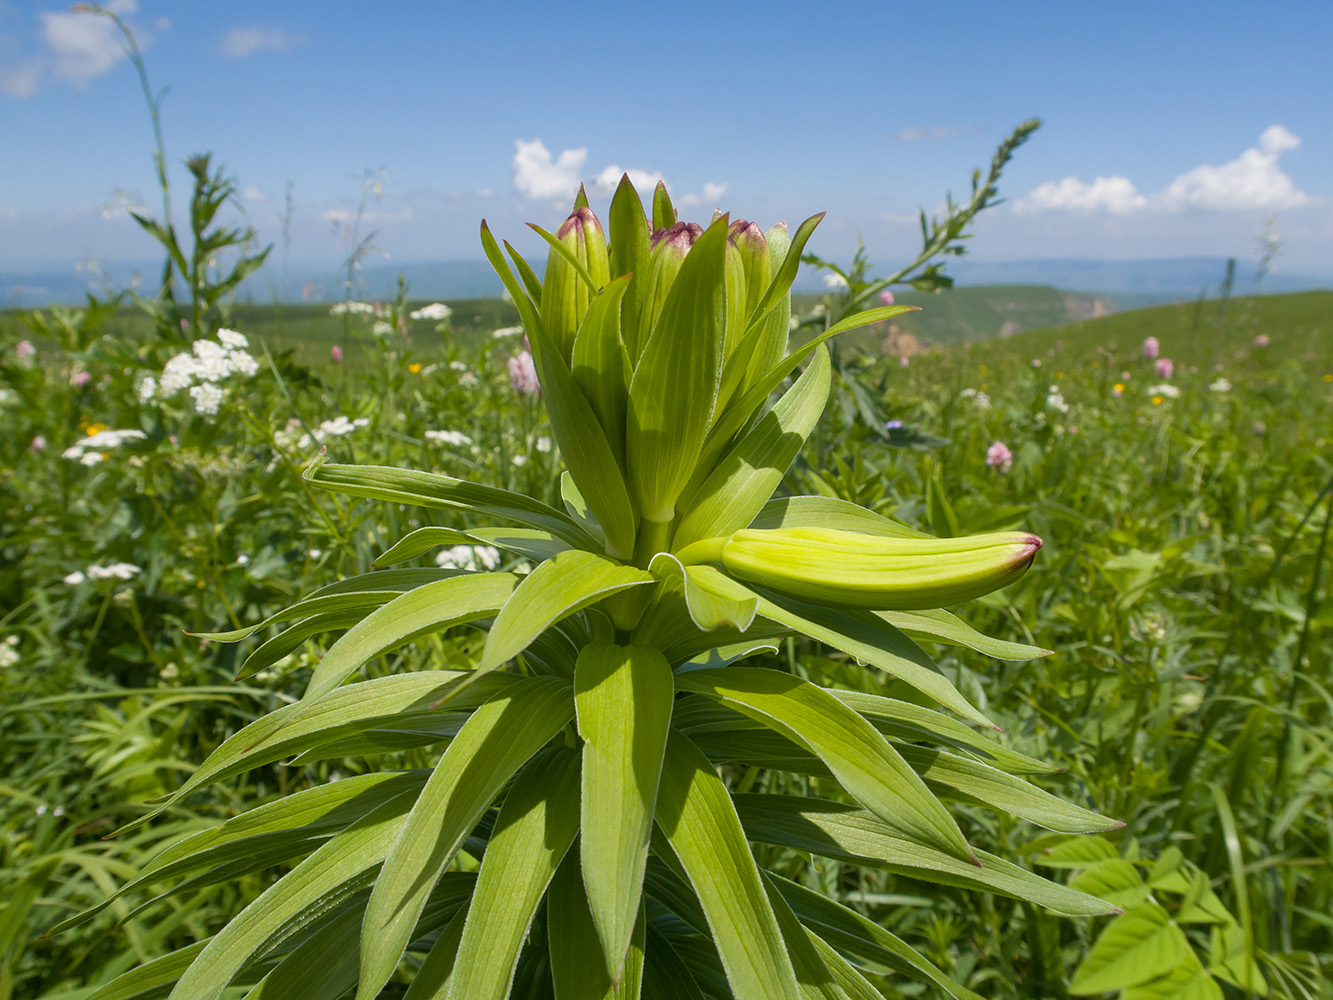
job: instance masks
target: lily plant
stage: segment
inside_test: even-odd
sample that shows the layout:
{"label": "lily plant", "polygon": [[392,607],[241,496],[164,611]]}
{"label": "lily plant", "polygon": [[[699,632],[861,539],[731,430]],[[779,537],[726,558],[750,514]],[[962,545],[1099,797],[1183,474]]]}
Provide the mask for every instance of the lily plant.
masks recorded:
{"label": "lily plant", "polygon": [[[660,184],[648,213],[627,176],[611,203],[606,231],[582,194],[555,234],[533,227],[550,245],[543,275],[481,224],[482,247],[521,312],[564,471],[561,510],[513,492],[423,471],[314,462],[305,475],[313,485],[359,497],[467,514],[482,523],[465,531],[432,525],[407,534],[376,561],[386,567],[456,543],[500,547],[525,571],[382,568],[326,587],[256,627],[207,636],[236,642],[271,624],[289,626],[251,652],[244,673],[262,668],[318,633],[345,630],[314,669],[304,695],[230,736],[151,817],[204,786],[279,760],[310,761],[434,747],[439,760],[427,769],[374,771],[274,800],[170,847],[116,895],[172,879],[180,892],[278,865],[294,865],[214,936],[130,972],[92,995],[94,1000],[169,996],[175,1000],[287,998],[450,998],[868,1000],[882,996],[869,977],[905,976],[958,999],[976,996],[899,938],[841,903],[759,864],[751,844],[770,845],[946,885],[1004,894],[1071,916],[1115,912],[1108,904],[989,854],[968,842],[946,801],[1003,812],[1065,834],[1105,831],[1120,825],[1043,791],[1027,778],[1055,770],[990,738],[987,723],[917,642],[956,644],[1015,660],[1046,651],[981,635],[945,609],[1012,583],[1030,566],[1042,543],[1024,532],[938,539],[842,500],[773,494],[822,413],[831,386],[827,338],[907,311],[904,305],[858,312],[789,351],[790,290],[804,247],[822,216],[768,229],[721,214],[705,227],[680,221]],[[912,700],[820,687],[771,653],[804,637],[881,673]],[[421,638],[466,624],[487,633],[474,666],[383,674],[366,665]],[[827,798],[782,794],[781,771],[810,776]]]}

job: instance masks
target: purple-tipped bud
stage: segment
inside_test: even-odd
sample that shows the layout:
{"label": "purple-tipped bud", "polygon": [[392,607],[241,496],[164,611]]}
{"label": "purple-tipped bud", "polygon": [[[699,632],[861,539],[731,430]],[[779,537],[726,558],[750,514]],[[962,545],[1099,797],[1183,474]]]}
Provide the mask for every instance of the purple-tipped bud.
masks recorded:
{"label": "purple-tipped bud", "polygon": [[647,343],[686,255],[705,230],[696,223],[677,222],[671,226],[657,229],[650,237],[650,265],[645,290],[639,328],[631,346],[635,363]]}
{"label": "purple-tipped bud", "polygon": [[736,249],[745,279],[744,322],[748,322],[751,313],[762,297],[771,280],[772,268],[766,239],[756,224],[742,219],[732,223],[729,229],[729,246]]}
{"label": "purple-tipped bud", "polygon": [[[570,357],[576,333],[591,300],[595,294],[566,258],[553,248],[549,252],[543,287],[541,310],[547,332],[567,361]],[[609,255],[604,231],[595,213],[587,206],[578,206],[557,229],[556,237],[586,269],[599,290],[610,281]]]}

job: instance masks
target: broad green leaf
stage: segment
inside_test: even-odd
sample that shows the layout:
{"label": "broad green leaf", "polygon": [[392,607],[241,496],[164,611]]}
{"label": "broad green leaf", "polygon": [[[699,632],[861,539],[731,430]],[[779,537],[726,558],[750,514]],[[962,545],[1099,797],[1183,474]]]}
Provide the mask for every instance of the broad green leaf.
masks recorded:
{"label": "broad green leaf", "polygon": [[619,992],[605,966],[601,945],[586,898],[578,852],[569,851],[548,888],[546,905],[549,958],[556,1000],[633,1000],[638,991],[630,992],[642,964],[644,947],[642,939],[645,922],[640,909]]}
{"label": "broad green leaf", "polygon": [[404,824],[414,795],[406,792],[379,807],[335,839],[327,843],[263,893],[240,914],[232,919],[210,942],[181,977],[171,995],[171,1000],[216,1000],[246,963],[275,945],[296,926],[313,919],[332,906],[367,887]]}
{"label": "broad green leaf", "polygon": [[800,265],[800,258],[805,245],[826,213],[819,213],[803,221],[792,236],[788,249],[782,263],[772,277],[769,286],[756,304],[746,323],[747,328],[756,323],[782,300],[786,298],[795,279]]}
{"label": "broad green leaf", "polygon": [[747,526],[763,507],[817,423],[827,400],[832,377],[828,351],[821,348],[805,371],[770,411],[758,420],[714,469],[704,471],[707,476],[694,492],[687,488],[681,499],[688,507],[671,544],[677,552],[692,541],[725,536]]}
{"label": "broad green leaf", "polygon": [[1119,1000],[1223,1000],[1223,992],[1214,978],[1197,963],[1180,965],[1165,975],[1126,989],[1121,992]]}
{"label": "broad green leaf", "polygon": [[578,659],[574,679],[577,725],[582,740],[581,849],[583,876],[592,917],[601,942],[607,970],[617,979],[638,917],[645,866],[661,768],[674,697],[672,669],[660,652],[651,647],[601,644],[584,647]]}
{"label": "broad green leaf", "polygon": [[761,653],[777,653],[779,649],[779,640],[757,640],[733,643],[717,647],[696,655],[673,667],[677,671],[686,671],[696,669],[716,669]]}
{"label": "broad green leaf", "polygon": [[866,979],[861,972],[821,938],[807,929],[806,933],[814,944],[818,953],[833,976],[834,980],[849,1000],[882,1000],[883,994]]}
{"label": "broad green leaf", "polygon": [[[608,216],[608,229],[610,272],[614,279],[628,274],[636,277],[630,281],[621,303],[621,329],[625,331],[638,331],[650,259],[650,235],[649,226],[640,197],[627,175],[622,178],[612,199]],[[625,345],[634,352],[630,355],[636,358],[639,345]]]}
{"label": "broad green leaf", "polygon": [[[573,377],[596,416],[596,423],[606,438],[618,471],[623,468],[625,422],[631,371],[622,340],[621,316],[623,299],[631,282],[629,275],[617,278],[592,300],[575,337],[570,367]],[[572,425],[579,434],[593,428],[576,423]],[[551,410],[552,422],[557,423],[557,415]],[[568,419],[578,419],[573,413]]]}
{"label": "broad green leaf", "polygon": [[[182,786],[155,806],[154,810],[126,826],[123,831],[138,826],[197,789],[223,779],[373,726],[376,720],[406,711],[421,710],[454,695],[461,683],[472,676],[469,671],[422,671],[381,677],[336,689],[325,697],[288,704],[260,718],[223,742]],[[515,682],[515,677],[497,675],[464,699],[464,705],[478,704]]]}
{"label": "broad green leaf", "polygon": [[766,871],[767,881],[785,900],[802,924],[833,948],[849,956],[861,966],[878,973],[897,972],[928,981],[956,1000],[982,1000],[979,996],[951,979],[904,941],[847,907],[812,890]]}
{"label": "broad green leaf", "polygon": [[[534,348],[534,361],[550,416],[552,433],[573,479],[580,484],[582,495],[596,517],[607,540],[607,552],[620,559],[632,556],[638,516],[623,474],[617,447],[607,436],[595,410],[553,342],[538,332],[529,336]],[[617,321],[619,295],[624,289],[621,283],[594,300],[588,314],[593,323]],[[613,400],[595,399],[596,404],[613,405]]]}
{"label": "broad green leaf", "polygon": [[599,551],[604,550],[606,540],[605,535],[586,501],[583,497],[569,472],[566,470],[562,472],[560,481],[562,502],[572,519],[598,543]]}
{"label": "broad green leaf", "polygon": [[360,466],[323,463],[312,465],[303,475],[311,483],[339,493],[418,506],[464,511],[495,516],[547,531],[573,547],[593,550],[597,544],[565,514],[545,504],[518,493],[468,482],[437,474],[378,466]]}
{"label": "broad green leaf", "polygon": [[626,448],[630,487],[644,518],[662,525],[674,519],[676,500],[694,472],[711,422],[717,389],[725,325],[724,257],[727,239],[727,220],[723,217],[712,224],[696,242],[684,259],[634,373],[630,388]]}
{"label": "broad green leaf", "polygon": [[944,609],[912,611],[876,611],[876,615],[898,628],[913,640],[926,639],[969,648],[999,659],[1022,661],[1050,655],[1052,651],[1029,645],[997,639],[978,632],[960,618]]}
{"label": "broad green leaf", "polygon": [[1123,913],[1107,926],[1075,972],[1068,988],[1071,995],[1082,996],[1126,989],[1163,975],[1186,963],[1197,965],[1198,961],[1182,931],[1172,922],[1168,913],[1156,903],[1146,903]]}
{"label": "broad green leaf", "polygon": [[[902,756],[937,794],[985,805],[1057,832],[1079,834],[1104,832],[1120,828],[1124,824],[1073,804],[1049,793],[1026,781],[983,763],[939,750],[904,744],[901,748]],[[1117,900],[1110,900],[1120,905],[1125,905]]]}
{"label": "broad green leaf", "polygon": [[[754,618],[758,600],[739,601],[713,590],[707,583],[691,575],[688,567],[684,567],[676,556],[667,553],[656,553],[649,564],[650,571],[660,579],[674,581],[683,600],[691,622],[698,630],[711,631],[723,625],[729,625],[741,632],[746,632]],[[668,631],[658,626],[658,632]]]}
{"label": "broad green leaf", "polygon": [[868,722],[824,690],[807,681],[778,671],[743,667],[692,671],[677,676],[677,688],[713,697],[755,719],[819,756],[850,795],[907,837],[966,862],[975,862],[974,855],[953,818],[893,746]]}
{"label": "broad green leaf", "polygon": [[980,865],[973,865],[906,839],[868,811],[840,803],[810,798],[795,799],[780,795],[738,794],[733,796],[736,811],[750,839],[888,871],[927,882],[992,892],[1028,901],[1068,916],[1102,915],[1117,912],[1116,908],[1094,897],[1070,889],[980,850],[975,852]]}
{"label": "broad green leaf", "polygon": [[825,689],[843,703],[866,718],[879,730],[898,742],[926,742],[939,743],[970,753],[1011,774],[1052,774],[1058,771],[1054,766],[1023,754],[1002,745],[962,723],[933,709],[887,697],[849,690]]}
{"label": "broad green leaf", "polygon": [[739,601],[757,597],[759,615],[841,650],[894,676],[946,707],[976,722],[995,728],[980,712],[967,702],[924,652],[896,629],[867,612],[845,611],[807,603],[760,588],[742,585],[712,565],[690,567],[715,590]]}
{"label": "broad green leaf", "polygon": [[375,565],[389,565],[415,558],[440,545],[488,545],[497,547],[537,561],[543,560],[569,548],[568,544],[547,531],[529,528],[475,528],[465,532],[446,527],[429,526],[413,530],[375,559]]}
{"label": "broad green leaf", "polygon": [[812,527],[854,531],[887,537],[930,537],[923,533],[845,500],[818,496],[772,497],[747,526],[754,529],[772,529]]}
{"label": "broad green leaf", "polygon": [[1089,867],[1105,861],[1120,858],[1117,849],[1108,841],[1099,837],[1079,837],[1064,842],[1045,852],[1034,857],[1034,863],[1050,868],[1080,869]]}
{"label": "broad green leaf", "polygon": [[[1209,971],[1214,977],[1255,995],[1267,996],[1270,992],[1261,968],[1251,955],[1252,948],[1248,946],[1243,927],[1232,918],[1220,925],[1211,928],[1210,956]],[[1182,923],[1178,915],[1176,923]],[[1207,896],[1214,896],[1209,890]]]}
{"label": "broad green leaf", "polygon": [[292,759],[292,766],[306,766],[316,761],[336,759],[346,757],[367,757],[441,744],[453,738],[470,715],[466,712],[449,711],[429,706],[425,710],[401,713],[390,718],[376,720],[373,725],[332,741],[309,748]]}
{"label": "broad green leaf", "polygon": [[544,751],[523,768],[508,793],[483,858],[459,950],[450,975],[447,996],[464,1000],[506,1000],[521,946],[548,885],[579,830],[578,796],[580,761],[577,751],[561,748]]}
{"label": "broad green leaf", "polygon": [[50,933],[60,933],[87,921],[119,897],[162,880],[190,875],[239,861],[252,862],[237,874],[265,867],[270,854],[284,860],[305,847],[307,853],[389,799],[425,783],[426,771],[372,773],[306,789],[261,805],[214,828],[198,832],[166,848],[141,869],[140,874],[88,909],[56,926]]}
{"label": "broad green leaf", "polygon": [[211,938],[206,938],[155,959],[150,960],[103,985],[87,996],[86,1000],[155,1000],[166,995],[163,991],[176,982],[194,960],[210,944]]}
{"label": "broad green leaf", "polygon": [[846,993],[841,989],[814,942],[766,873],[761,871],[768,900],[773,909],[781,931],[787,953],[792,963],[802,1000],[849,1000]]}
{"label": "broad green leaf", "polygon": [[1118,858],[1101,862],[1081,872],[1069,881],[1070,888],[1096,896],[1123,909],[1129,909],[1148,901],[1151,892],[1136,867],[1131,862]]}
{"label": "broad green leaf", "polygon": [[506,573],[476,573],[450,578],[409,591],[373,612],[345,634],[334,644],[312,673],[303,700],[317,699],[333,690],[353,672],[369,660],[399,648],[422,636],[442,631],[450,627],[494,615],[505,605],[519,584],[520,577]]}
{"label": "broad green leaf", "polygon": [[573,550],[560,554],[540,565],[524,579],[497,615],[491,627],[477,670],[479,674],[492,670],[518,654],[552,624],[608,596],[630,588],[655,583],[655,578],[650,573],[587,551]]}
{"label": "broad green leaf", "polygon": [[690,881],[705,914],[736,1000],[798,1000],[798,989],[794,973],[752,855],[726,789],[707,760],[685,736],[673,731],[668,740],[658,797],[656,820]]}
{"label": "broad green leaf", "polygon": [[461,943],[468,911],[468,907],[461,907],[433,943],[402,1000],[436,1000],[445,996]]}
{"label": "broad green leaf", "polygon": [[357,946],[367,889],[346,904],[309,939],[293,950],[246,995],[242,1000],[285,1000],[297,995],[303,1000],[337,1000],[355,985],[357,976]]}
{"label": "broad green leaf", "polygon": [[574,716],[573,700],[567,683],[551,678],[527,678],[478,708],[445,752],[422,792],[387,858],[368,905],[363,927],[359,1000],[372,999],[391,976],[410,939],[413,927],[432,887],[484,811],[512,775]]}

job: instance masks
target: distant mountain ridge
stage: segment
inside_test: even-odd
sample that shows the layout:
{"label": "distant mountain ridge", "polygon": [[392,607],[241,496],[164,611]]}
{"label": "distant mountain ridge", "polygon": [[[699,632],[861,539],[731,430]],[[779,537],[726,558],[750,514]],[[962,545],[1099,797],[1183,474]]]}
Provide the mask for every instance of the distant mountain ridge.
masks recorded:
{"label": "distant mountain ridge", "polygon": [[[1105,296],[1120,309],[1199,297],[1201,290],[1215,296],[1224,278],[1227,257],[1200,257],[1130,260],[1062,259],[1007,261],[981,261],[966,257],[950,260],[947,269],[960,286],[1039,285]],[[0,264],[0,307],[30,308],[79,302],[90,289],[102,294],[131,285],[138,278],[143,286],[153,288],[160,272],[160,260],[104,262],[96,275],[48,261],[23,268]],[[500,297],[502,286],[484,259],[452,260],[387,262],[367,265],[359,276],[360,296],[377,300],[394,295],[400,273],[406,278],[412,299]],[[241,299],[261,304],[267,302],[335,301],[343,297],[344,272],[336,265],[291,265],[284,269],[275,266],[262,269],[242,286]],[[1264,293],[1333,288],[1333,275],[1289,274],[1280,269],[1263,277]],[[1239,260],[1234,287],[1238,295],[1255,291],[1255,261]],[[797,278],[795,291],[818,292],[824,290],[821,274],[806,267]]]}

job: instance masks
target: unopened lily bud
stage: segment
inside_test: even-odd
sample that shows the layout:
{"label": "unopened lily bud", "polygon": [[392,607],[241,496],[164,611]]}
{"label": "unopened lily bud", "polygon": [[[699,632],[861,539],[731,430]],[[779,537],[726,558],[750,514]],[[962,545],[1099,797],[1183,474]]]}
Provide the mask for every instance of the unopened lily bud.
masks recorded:
{"label": "unopened lily bud", "polygon": [[[764,327],[749,363],[745,378],[739,389],[743,392],[760,379],[775,365],[780,362],[786,351],[788,339],[790,315],[790,295],[788,292],[768,313],[764,319]],[[767,276],[757,293],[750,289],[746,296],[752,310],[762,296],[772,275],[777,274],[784,262],[791,243],[785,222],[780,222],[762,235],[767,261]]]}
{"label": "unopened lily bud", "polygon": [[764,235],[756,224],[742,219],[732,223],[729,232],[729,246],[735,248],[745,276],[746,295],[744,306],[744,318],[747,323],[751,313],[762,297],[771,280],[772,270],[768,245]]}
{"label": "unopened lily bud", "polygon": [[631,348],[633,359],[636,363],[654,328],[685,257],[695,242],[705,231],[696,223],[677,222],[671,226],[655,230],[650,239],[650,264],[648,278],[643,295],[643,305],[639,328]]}
{"label": "unopened lily bud", "polygon": [[[568,363],[577,330],[595,293],[562,254],[550,248],[543,285],[541,309],[547,332]],[[556,237],[588,271],[590,276],[599,289],[610,281],[609,255],[604,232],[596,215],[587,206],[578,206],[556,231]]]}
{"label": "unopened lily bud", "polygon": [[677,554],[682,562],[718,562],[735,578],[814,602],[882,610],[919,610],[946,607],[970,600],[1013,583],[1027,570],[1043,543],[1037,536],[1022,532],[1000,532],[960,538],[884,537],[837,529],[793,528],[767,530],[743,529],[726,538],[694,543]]}

